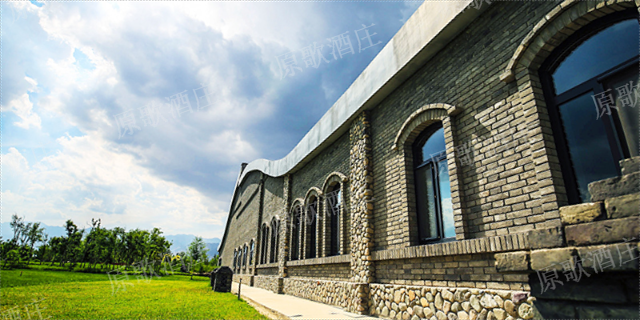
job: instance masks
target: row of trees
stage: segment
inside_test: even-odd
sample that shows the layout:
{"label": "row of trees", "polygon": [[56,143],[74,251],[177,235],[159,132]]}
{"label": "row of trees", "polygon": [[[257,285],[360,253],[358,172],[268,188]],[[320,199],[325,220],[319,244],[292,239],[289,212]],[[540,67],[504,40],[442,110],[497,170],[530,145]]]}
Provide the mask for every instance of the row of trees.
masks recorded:
{"label": "row of trees", "polygon": [[182,272],[188,271],[197,263],[207,265],[211,264],[206,255],[207,251],[206,246],[202,238],[196,238],[189,247],[188,252],[172,256],[170,250],[171,242],[167,241],[160,229],[156,228],[150,231],[137,229],[133,229],[128,231],[120,227],[109,229],[102,227],[100,219],[92,219],[89,229],[79,229],[72,220],[66,220],[65,227],[66,235],[48,238],[39,222],[28,223],[14,213],[10,225],[14,232],[13,238],[5,241],[0,241],[0,254],[4,261],[2,267],[14,267],[24,263],[28,264],[36,258],[40,264],[45,262],[62,266],[68,265],[69,269],[79,268],[84,269],[107,269],[112,270],[116,266],[123,266],[130,269],[134,264],[142,264],[149,265],[157,271],[164,265],[165,269],[179,264]]}

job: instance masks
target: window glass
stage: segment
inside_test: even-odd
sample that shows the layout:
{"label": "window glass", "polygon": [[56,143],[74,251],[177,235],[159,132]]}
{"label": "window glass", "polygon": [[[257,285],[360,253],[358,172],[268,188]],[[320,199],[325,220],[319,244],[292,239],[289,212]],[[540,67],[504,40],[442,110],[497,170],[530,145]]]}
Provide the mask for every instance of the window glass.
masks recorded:
{"label": "window glass", "polygon": [[590,195],[588,191],[588,183],[595,181],[617,176],[617,171],[608,140],[603,121],[596,120],[597,112],[594,112],[595,106],[592,98],[593,92],[589,92],[559,106],[559,110],[574,171],[577,181],[579,193],[583,202],[590,202]]}
{"label": "window glass", "polygon": [[640,97],[638,96],[640,89],[637,87],[640,79],[635,65],[631,71],[614,78],[605,86],[610,89],[617,108],[616,111],[619,116],[620,121],[621,133],[624,137],[626,142],[626,146],[629,150],[629,156],[634,157],[639,155],[638,147],[640,143],[638,136],[640,132],[639,123],[640,125]]}
{"label": "window glass", "polygon": [[442,127],[430,136],[422,148],[422,161],[427,161],[432,157],[437,155],[446,150],[444,135],[444,131]]}
{"label": "window glass", "polygon": [[426,240],[438,237],[436,209],[436,198],[432,167],[434,166],[430,164],[417,170],[417,183],[416,187],[417,191],[418,219],[421,240]]}
{"label": "window glass", "polygon": [[451,195],[450,186],[449,174],[447,160],[443,158],[438,164],[439,171],[438,175],[439,181],[439,188],[441,203],[441,209],[443,224],[444,232],[444,238],[448,238],[455,237],[455,233],[454,220]]}
{"label": "window glass", "polygon": [[633,19],[617,23],[601,31],[584,42],[562,61],[552,75],[556,94],[561,94],[593,77],[603,73],[612,68],[638,55],[639,41],[638,35],[640,31],[638,21]]}

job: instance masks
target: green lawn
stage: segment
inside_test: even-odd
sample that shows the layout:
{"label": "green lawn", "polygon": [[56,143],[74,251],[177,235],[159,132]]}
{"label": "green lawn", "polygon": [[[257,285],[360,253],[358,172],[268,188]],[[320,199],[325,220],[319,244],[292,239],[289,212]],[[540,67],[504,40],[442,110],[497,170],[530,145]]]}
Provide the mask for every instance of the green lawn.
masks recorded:
{"label": "green lawn", "polygon": [[254,309],[230,293],[217,293],[212,291],[208,285],[208,278],[181,276],[177,275],[140,281],[134,276],[111,281],[106,274],[91,274],[57,271],[27,270],[1,270],[0,275],[2,286],[0,294],[0,317],[9,317],[9,313],[19,312],[23,319],[39,319],[38,308],[43,319],[221,319],[267,319]]}

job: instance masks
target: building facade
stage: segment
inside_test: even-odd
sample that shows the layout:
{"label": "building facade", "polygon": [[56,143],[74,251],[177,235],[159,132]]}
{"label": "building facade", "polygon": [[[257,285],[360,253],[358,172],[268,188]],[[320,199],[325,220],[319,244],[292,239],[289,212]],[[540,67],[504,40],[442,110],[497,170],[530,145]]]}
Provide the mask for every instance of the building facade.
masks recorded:
{"label": "building facade", "polygon": [[258,160],[243,165],[235,189],[220,252],[222,264],[234,269],[234,281],[345,308],[349,311],[394,319],[477,319],[638,318],[638,246],[640,201],[638,55],[640,30],[638,20],[640,1],[464,1],[426,1],[290,154],[277,161]]}

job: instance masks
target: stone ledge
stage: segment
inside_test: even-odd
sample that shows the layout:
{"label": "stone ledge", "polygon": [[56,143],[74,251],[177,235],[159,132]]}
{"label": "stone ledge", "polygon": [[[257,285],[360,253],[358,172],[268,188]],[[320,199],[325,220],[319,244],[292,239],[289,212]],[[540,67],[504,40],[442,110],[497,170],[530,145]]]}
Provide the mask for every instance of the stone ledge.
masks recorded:
{"label": "stone ledge", "polygon": [[275,263],[260,264],[255,266],[257,267],[254,268],[259,269],[273,268],[277,268],[279,267],[279,263],[277,262],[273,262]]}
{"label": "stone ledge", "polygon": [[301,266],[316,265],[335,264],[346,263],[350,263],[350,254],[346,254],[342,255],[326,257],[307,259],[302,260],[286,261],[286,266],[289,267]]}
{"label": "stone ledge", "polygon": [[640,193],[635,193],[637,194],[632,194],[618,197],[610,198],[605,200],[605,206],[606,210],[607,218],[612,219],[623,218],[625,217],[636,216],[640,214]]}
{"label": "stone ledge", "polygon": [[625,218],[592,222],[569,226],[565,227],[565,233],[568,245],[586,245],[601,244],[624,241],[624,239],[633,239],[637,238],[640,232],[640,225],[637,217]]}
{"label": "stone ledge", "polygon": [[595,221],[598,218],[602,216],[604,211],[602,202],[594,202],[592,203],[584,203],[573,205],[560,207],[559,210],[560,215],[563,225],[568,225]]}
{"label": "stone ledge", "polygon": [[561,228],[555,227],[554,228],[533,230],[526,232],[500,236],[455,241],[443,243],[430,244],[403,248],[373,251],[372,257],[374,261],[386,260],[420,258],[442,256],[485,253],[524,250],[542,248],[559,247],[564,245]]}
{"label": "stone ledge", "polygon": [[592,202],[602,201],[608,198],[616,197],[640,192],[640,172],[633,172],[633,173],[589,183],[588,187]]}

